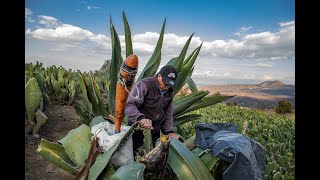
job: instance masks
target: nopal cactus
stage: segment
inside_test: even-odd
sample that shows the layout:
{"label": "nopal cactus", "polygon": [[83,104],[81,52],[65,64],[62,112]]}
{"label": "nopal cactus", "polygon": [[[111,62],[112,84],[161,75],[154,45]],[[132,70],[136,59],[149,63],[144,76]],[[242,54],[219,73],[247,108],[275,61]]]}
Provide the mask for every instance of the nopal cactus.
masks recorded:
{"label": "nopal cactus", "polygon": [[34,126],[35,122],[35,114],[39,108],[42,100],[42,93],[39,86],[37,81],[34,77],[30,79],[25,86],[25,106],[29,122],[32,125],[30,126]]}

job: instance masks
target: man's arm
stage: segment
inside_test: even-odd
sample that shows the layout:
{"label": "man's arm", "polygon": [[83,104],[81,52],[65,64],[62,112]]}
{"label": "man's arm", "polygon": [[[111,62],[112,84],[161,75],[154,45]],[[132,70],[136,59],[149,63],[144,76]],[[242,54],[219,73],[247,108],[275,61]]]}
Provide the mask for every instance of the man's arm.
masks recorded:
{"label": "man's arm", "polygon": [[166,134],[168,134],[169,137],[177,139],[181,141],[182,142],[186,141],[185,140],[181,135],[174,133],[173,122],[173,100],[171,101],[170,101],[166,109],[165,115],[166,117],[164,124],[165,135]]}
{"label": "man's arm", "polygon": [[131,122],[133,123],[140,120],[145,118],[145,115],[140,112],[138,108],[143,104],[144,98],[144,97],[147,93],[147,88],[145,84],[143,82],[139,81],[133,86],[133,87],[130,93],[129,93],[125,109],[125,113],[128,117]]}
{"label": "man's arm", "polygon": [[164,126],[165,134],[173,133],[174,132],[173,123],[173,104],[171,100],[167,106],[165,113],[165,119]]}

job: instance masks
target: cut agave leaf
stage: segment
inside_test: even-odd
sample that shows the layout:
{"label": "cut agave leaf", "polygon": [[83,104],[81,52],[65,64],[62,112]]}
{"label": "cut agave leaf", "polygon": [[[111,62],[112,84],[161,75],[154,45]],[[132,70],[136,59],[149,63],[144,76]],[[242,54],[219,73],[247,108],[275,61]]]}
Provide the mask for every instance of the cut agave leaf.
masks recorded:
{"label": "cut agave leaf", "polygon": [[214,168],[218,162],[219,159],[218,158],[214,156],[209,153],[205,152],[207,151],[197,147],[193,149],[192,152],[201,159],[204,164],[205,164],[209,171],[213,171],[214,169]]}
{"label": "cut agave leaf", "polygon": [[144,180],[144,171],[146,166],[144,164],[134,161],[132,161],[122,166],[111,176],[110,180]]}
{"label": "cut agave leaf", "polygon": [[60,168],[73,175],[77,175],[79,172],[79,171],[76,166],[71,160],[65,150],[64,147],[59,144],[53,143],[48,141],[44,139],[41,139],[41,141],[37,149],[37,153],[39,153],[42,157],[55,165]]}
{"label": "cut agave leaf", "polygon": [[210,173],[209,171],[203,162],[195,155],[188,149],[178,140],[171,138],[170,139],[170,147],[168,163],[179,179],[183,180],[188,179],[214,180],[214,178]]}
{"label": "cut agave leaf", "polygon": [[111,177],[116,171],[114,167],[112,165],[108,164],[107,166],[99,176],[98,179],[101,180],[110,180]]}
{"label": "cut agave leaf", "polygon": [[92,136],[90,128],[87,125],[83,124],[81,126],[68,132],[68,134],[63,138],[58,141],[65,149],[70,159],[78,166],[86,165],[85,164],[85,160],[87,159],[90,149],[91,145],[90,140],[91,142],[91,136]]}

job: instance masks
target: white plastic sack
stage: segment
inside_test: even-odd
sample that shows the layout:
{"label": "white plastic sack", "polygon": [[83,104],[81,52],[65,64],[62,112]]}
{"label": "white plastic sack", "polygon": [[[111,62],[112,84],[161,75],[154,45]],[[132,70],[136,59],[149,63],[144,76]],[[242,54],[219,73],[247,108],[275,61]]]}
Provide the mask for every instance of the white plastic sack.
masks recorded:
{"label": "white plastic sack", "polygon": [[[91,129],[92,134],[99,138],[98,142],[99,146],[103,146],[103,151],[107,151],[116,143],[123,138],[131,126],[121,125],[121,129],[120,133],[115,134],[114,130],[114,126],[116,125],[110,123],[106,121],[93,126]],[[130,135],[129,138],[118,151],[117,150],[113,156],[112,156],[110,160],[110,164],[116,167],[119,167],[130,161],[134,161],[133,152],[132,135]]]}

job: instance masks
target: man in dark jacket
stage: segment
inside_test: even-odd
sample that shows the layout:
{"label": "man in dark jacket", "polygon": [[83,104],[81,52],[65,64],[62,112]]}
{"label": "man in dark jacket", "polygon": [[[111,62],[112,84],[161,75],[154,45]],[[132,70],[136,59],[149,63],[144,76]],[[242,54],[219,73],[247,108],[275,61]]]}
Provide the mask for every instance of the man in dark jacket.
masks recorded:
{"label": "man in dark jacket", "polygon": [[[164,135],[165,134],[172,138],[183,140],[181,136],[175,133],[174,134],[173,121],[173,91],[172,86],[176,85],[176,80],[178,75],[176,69],[172,66],[167,65],[162,68],[155,76],[142,79],[136,83],[129,94],[127,102],[125,109],[125,113],[129,119],[127,124],[131,126],[134,122],[140,121],[143,127],[152,129],[151,130],[153,144],[154,146],[156,141],[160,136],[160,129]],[[133,142],[133,146],[134,152],[141,146],[143,145],[143,139],[144,137],[142,131],[137,131],[132,135]]]}

